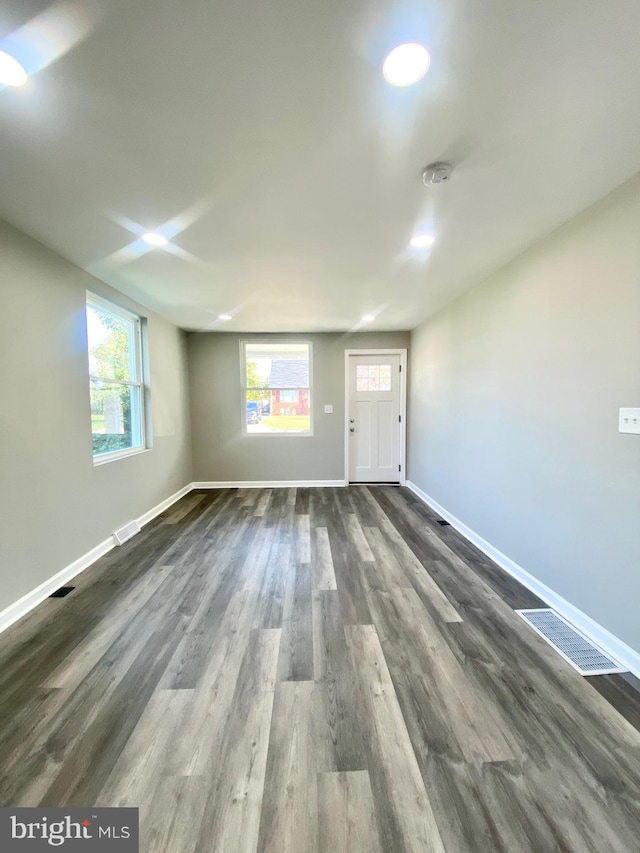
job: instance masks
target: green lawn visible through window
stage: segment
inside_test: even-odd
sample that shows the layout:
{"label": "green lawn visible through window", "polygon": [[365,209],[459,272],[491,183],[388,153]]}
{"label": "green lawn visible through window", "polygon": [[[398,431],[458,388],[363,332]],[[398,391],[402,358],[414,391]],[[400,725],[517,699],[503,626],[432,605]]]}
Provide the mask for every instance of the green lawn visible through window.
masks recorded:
{"label": "green lawn visible through window", "polygon": [[251,340],[241,342],[241,374],[243,378],[243,390],[242,403],[243,431],[246,435],[260,435],[279,434],[308,436],[313,434],[312,387],[312,345],[304,341]]}
{"label": "green lawn visible through window", "polygon": [[282,415],[284,416],[265,416],[262,421],[263,425],[270,430],[279,431],[293,431],[298,432],[310,430],[310,416]]}
{"label": "green lawn visible through window", "polygon": [[144,403],[142,373],[141,318],[91,293],[87,293],[86,309],[88,353],[90,381],[91,426],[94,459],[103,461],[144,448]]}

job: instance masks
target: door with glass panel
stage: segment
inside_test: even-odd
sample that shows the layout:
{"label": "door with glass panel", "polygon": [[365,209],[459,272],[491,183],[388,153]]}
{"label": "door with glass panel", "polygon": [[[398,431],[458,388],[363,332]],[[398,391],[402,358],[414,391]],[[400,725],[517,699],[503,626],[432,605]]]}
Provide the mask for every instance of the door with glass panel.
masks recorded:
{"label": "door with glass panel", "polygon": [[401,387],[400,358],[399,354],[379,355],[364,355],[350,354],[348,374],[349,380],[349,404],[347,413],[349,469],[349,482],[400,482],[400,435],[404,425],[400,423],[401,407]]}

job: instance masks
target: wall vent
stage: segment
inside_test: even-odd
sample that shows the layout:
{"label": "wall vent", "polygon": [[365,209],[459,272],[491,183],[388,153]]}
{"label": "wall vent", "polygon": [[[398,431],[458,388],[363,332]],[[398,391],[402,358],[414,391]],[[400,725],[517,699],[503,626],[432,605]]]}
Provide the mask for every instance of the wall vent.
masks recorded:
{"label": "wall vent", "polygon": [[550,609],[528,609],[515,611],[565,659],[582,675],[587,676],[626,672],[627,670],[602,651],[557,613]]}
{"label": "wall vent", "polygon": [[49,597],[52,598],[61,598],[65,597],[73,591],[76,588],[72,586],[64,586],[53,592]]}
{"label": "wall vent", "polygon": [[128,523],[114,532],[113,537],[116,545],[121,545],[137,534],[141,528],[137,521],[134,520]]}

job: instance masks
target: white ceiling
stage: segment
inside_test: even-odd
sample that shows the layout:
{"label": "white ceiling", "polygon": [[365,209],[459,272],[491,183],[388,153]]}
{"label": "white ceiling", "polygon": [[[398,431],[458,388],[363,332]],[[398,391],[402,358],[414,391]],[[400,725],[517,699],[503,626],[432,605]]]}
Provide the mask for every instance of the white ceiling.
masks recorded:
{"label": "white ceiling", "polygon": [[[363,313],[377,313],[374,329],[408,329],[544,235],[640,170],[640,4],[635,0],[408,0],[181,0],[4,0],[0,12],[0,46],[38,44],[28,61],[55,59],[31,77],[26,88],[0,90],[0,215],[83,268],[186,328],[255,331],[342,330],[355,327]],[[384,82],[379,68],[388,49],[405,40],[423,41],[433,57],[429,74],[414,87],[396,90]],[[426,190],[419,176],[427,162],[445,159],[456,167],[450,184]],[[405,250],[414,228],[432,227],[437,241],[427,260]],[[140,254],[139,233],[162,226],[173,235],[169,248]],[[234,314],[232,323],[215,321],[222,311]]]}

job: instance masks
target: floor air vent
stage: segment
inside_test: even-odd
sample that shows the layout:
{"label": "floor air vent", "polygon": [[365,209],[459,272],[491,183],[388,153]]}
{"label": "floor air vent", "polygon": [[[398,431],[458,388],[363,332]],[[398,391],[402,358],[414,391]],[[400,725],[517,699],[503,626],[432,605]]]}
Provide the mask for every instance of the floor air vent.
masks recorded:
{"label": "floor air vent", "polygon": [[54,592],[48,597],[53,598],[61,598],[65,597],[76,588],[72,586],[66,586],[60,588]]}
{"label": "floor air vent", "polygon": [[121,545],[139,532],[141,528],[137,521],[131,521],[113,533],[114,540],[117,545]]}
{"label": "floor air vent", "polygon": [[516,611],[519,615],[580,673],[586,676],[625,672],[628,671],[603,652],[552,609],[528,609]]}

